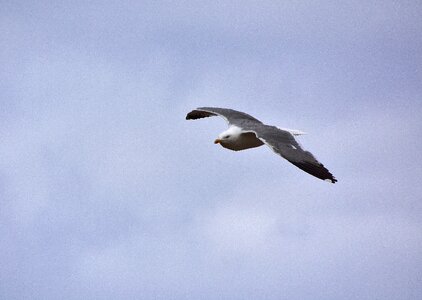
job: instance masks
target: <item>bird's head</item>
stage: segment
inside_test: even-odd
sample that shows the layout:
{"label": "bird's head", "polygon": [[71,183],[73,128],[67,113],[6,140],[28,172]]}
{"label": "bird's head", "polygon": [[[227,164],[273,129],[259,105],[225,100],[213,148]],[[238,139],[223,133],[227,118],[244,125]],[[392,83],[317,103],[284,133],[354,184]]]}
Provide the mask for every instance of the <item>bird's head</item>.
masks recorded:
{"label": "bird's head", "polygon": [[225,135],[219,135],[217,139],[215,139],[214,143],[217,144],[225,144],[230,143],[231,135],[227,134]]}
{"label": "bird's head", "polygon": [[219,144],[223,145],[226,144],[230,144],[235,143],[236,139],[239,137],[240,133],[240,128],[234,127],[235,126],[231,127],[227,130],[219,134],[218,138],[214,141],[215,144]]}

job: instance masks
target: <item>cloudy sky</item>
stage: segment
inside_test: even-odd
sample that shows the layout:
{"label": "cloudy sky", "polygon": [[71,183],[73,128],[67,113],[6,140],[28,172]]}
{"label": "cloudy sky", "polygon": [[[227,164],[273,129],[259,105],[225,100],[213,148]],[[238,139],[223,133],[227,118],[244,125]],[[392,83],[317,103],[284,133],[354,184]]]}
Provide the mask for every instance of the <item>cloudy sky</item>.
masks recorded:
{"label": "cloudy sky", "polygon": [[[195,1],[0,1],[0,299],[404,299],[419,299],[422,292],[422,118],[422,3],[416,1]],[[264,147],[234,153],[212,143],[215,137],[227,127],[221,118],[185,121],[186,113],[198,106],[228,107],[247,112],[267,123],[308,132],[299,141],[326,165],[340,181],[333,186],[299,170]]]}

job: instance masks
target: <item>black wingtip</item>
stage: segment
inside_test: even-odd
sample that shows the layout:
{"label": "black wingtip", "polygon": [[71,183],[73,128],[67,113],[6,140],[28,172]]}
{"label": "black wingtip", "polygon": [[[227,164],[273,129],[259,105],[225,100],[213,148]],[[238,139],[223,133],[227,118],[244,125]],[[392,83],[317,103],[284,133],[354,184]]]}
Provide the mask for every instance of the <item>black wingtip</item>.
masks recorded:
{"label": "black wingtip", "polygon": [[328,178],[331,182],[332,183],[334,184],[335,183],[338,181],[331,173],[327,170],[330,177]]}
{"label": "black wingtip", "polygon": [[326,179],[331,181],[331,183],[335,184],[338,180],[337,179],[333,177],[333,178]]}
{"label": "black wingtip", "polygon": [[313,175],[325,181],[330,182],[333,184],[335,184],[338,180],[324,167],[325,166],[321,164],[320,166],[324,169],[325,169],[326,173],[325,171],[325,176],[324,176],[325,178],[318,176],[314,174]]}
{"label": "black wingtip", "polygon": [[193,119],[192,116],[192,112],[189,112],[186,116],[186,120],[190,120]]}
{"label": "black wingtip", "polygon": [[325,168],[323,164],[315,164],[308,162],[290,162],[295,165],[304,171],[322,180],[327,181],[333,183],[333,184],[337,182],[337,179]]}
{"label": "black wingtip", "polygon": [[326,178],[324,178],[317,176],[315,176],[323,180],[331,183],[334,184],[338,181],[329,171],[327,175],[329,175],[324,177]]}
{"label": "black wingtip", "polygon": [[186,115],[186,120],[192,120],[209,117],[214,116],[216,116],[216,114],[211,112],[199,110],[194,110],[190,112]]}

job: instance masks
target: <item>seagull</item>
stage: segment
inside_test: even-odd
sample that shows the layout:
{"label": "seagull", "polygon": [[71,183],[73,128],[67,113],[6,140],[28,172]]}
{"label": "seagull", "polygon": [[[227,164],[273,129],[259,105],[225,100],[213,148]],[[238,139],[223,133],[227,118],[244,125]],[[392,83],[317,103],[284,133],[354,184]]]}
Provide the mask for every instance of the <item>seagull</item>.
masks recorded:
{"label": "seagull", "polygon": [[193,120],[208,117],[219,116],[225,119],[230,127],[227,130],[219,134],[218,138],[213,143],[219,144],[223,147],[231,150],[236,151],[267,145],[277,154],[284,158],[294,165],[306,172],[320,179],[333,183],[338,181],[315,157],[312,153],[303,149],[294,137],[305,133],[301,131],[282,128],[265,124],[248,114],[231,109],[211,107],[200,107],[188,113],[185,120]]}

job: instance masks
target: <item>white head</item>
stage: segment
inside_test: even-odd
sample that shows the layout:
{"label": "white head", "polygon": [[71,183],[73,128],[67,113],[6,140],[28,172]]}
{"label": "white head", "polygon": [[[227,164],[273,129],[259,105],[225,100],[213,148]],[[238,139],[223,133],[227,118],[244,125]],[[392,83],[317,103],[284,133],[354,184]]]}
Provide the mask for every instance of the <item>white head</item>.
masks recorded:
{"label": "white head", "polygon": [[227,130],[219,134],[218,138],[213,142],[216,144],[218,143],[223,144],[231,144],[236,142],[236,141],[239,137],[241,133],[241,129],[239,127],[235,126],[230,126]]}

